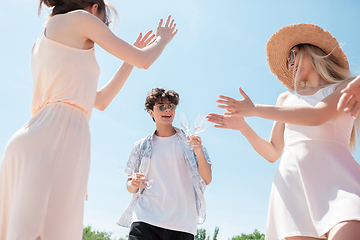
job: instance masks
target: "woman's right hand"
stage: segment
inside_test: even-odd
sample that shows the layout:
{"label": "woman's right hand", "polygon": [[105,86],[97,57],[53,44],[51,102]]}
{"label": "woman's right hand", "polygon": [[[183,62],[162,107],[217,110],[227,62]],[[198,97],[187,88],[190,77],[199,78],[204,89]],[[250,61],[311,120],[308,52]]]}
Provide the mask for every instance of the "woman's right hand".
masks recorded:
{"label": "woman's right hand", "polygon": [[228,111],[223,114],[226,115],[238,115],[242,117],[250,117],[255,116],[255,105],[251,100],[240,87],[239,90],[240,94],[243,96],[243,100],[239,100],[226,96],[222,95],[218,95],[220,99],[215,100],[219,103],[223,105],[218,105],[219,108],[225,109]]}
{"label": "woman's right hand", "polygon": [[177,33],[178,31],[178,29],[175,30],[176,24],[175,22],[174,24],[174,19],[171,20],[171,16],[170,14],[167,18],[167,19],[164,26],[162,26],[163,24],[163,19],[160,19],[157,28],[156,37],[159,38],[159,37],[165,40],[167,44],[168,43],[169,43]]}

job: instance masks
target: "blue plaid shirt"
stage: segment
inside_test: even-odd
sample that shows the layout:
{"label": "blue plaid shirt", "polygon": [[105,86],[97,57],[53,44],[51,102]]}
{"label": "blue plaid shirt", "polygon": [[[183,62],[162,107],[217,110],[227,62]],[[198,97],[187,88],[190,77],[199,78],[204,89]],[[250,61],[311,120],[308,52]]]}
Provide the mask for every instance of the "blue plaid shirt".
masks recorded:
{"label": "blue plaid shirt", "polygon": [[[197,158],[193,150],[191,149],[186,136],[183,131],[178,128],[174,127],[178,137],[179,142],[181,145],[191,178],[192,178],[193,185],[196,201],[196,206],[198,218],[198,224],[202,224],[205,220],[206,216],[206,207],[204,195],[206,184],[202,177],[200,175],[198,169],[198,165]],[[151,158],[154,131],[153,133],[149,135],[145,138],[138,141],[134,144],[132,149],[126,166],[130,169],[127,173],[130,175],[134,172],[140,171],[147,175]],[[124,227],[130,227],[132,220],[132,214],[135,207],[145,188],[142,188],[134,195],[130,203],[125,210],[119,219],[117,224]],[[202,147],[206,160],[211,164],[206,148],[204,146]]]}

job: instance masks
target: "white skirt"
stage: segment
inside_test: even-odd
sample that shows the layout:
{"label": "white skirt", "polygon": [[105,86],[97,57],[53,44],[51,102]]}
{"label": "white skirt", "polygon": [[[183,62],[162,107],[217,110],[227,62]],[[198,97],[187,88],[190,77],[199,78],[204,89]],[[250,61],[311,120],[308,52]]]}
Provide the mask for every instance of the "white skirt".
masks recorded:
{"label": "white skirt", "polygon": [[299,141],[286,146],[278,169],[275,175],[272,187],[270,199],[266,236],[266,240],[281,240],[287,237],[296,236],[303,236],[319,238],[325,238],[325,234],[334,226],[340,222],[348,220],[360,220],[360,165],[354,160],[347,147],[335,142],[310,140],[306,141]]}

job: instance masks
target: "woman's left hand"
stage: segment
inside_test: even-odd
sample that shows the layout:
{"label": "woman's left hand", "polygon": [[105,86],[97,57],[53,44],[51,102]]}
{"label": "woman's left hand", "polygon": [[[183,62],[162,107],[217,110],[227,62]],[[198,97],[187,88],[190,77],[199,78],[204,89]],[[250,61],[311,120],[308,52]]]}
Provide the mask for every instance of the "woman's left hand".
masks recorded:
{"label": "woman's left hand", "polygon": [[218,128],[222,128],[227,129],[237,130],[241,131],[242,129],[246,124],[244,118],[238,115],[229,115],[231,116],[218,114],[213,113],[209,113],[206,117],[207,118],[209,122],[215,123],[214,127]]}
{"label": "woman's left hand", "polygon": [[249,117],[254,116],[255,106],[251,100],[240,87],[239,90],[240,94],[243,96],[243,100],[238,100],[233,98],[221,95],[219,95],[219,99],[215,100],[219,103],[218,107],[221,108],[228,110],[223,114],[226,115],[238,115],[242,117]]}
{"label": "woman's left hand", "polygon": [[149,30],[143,37],[141,31],[138,37],[133,45],[141,49],[142,48],[143,48],[150,45],[156,40],[155,35],[156,34],[151,34],[152,32],[152,30]]}
{"label": "woman's left hand", "polygon": [[198,153],[202,152],[202,145],[201,138],[199,136],[192,134],[191,135],[186,138],[188,138],[188,142],[192,148],[193,149],[194,149],[196,155],[198,155]]}

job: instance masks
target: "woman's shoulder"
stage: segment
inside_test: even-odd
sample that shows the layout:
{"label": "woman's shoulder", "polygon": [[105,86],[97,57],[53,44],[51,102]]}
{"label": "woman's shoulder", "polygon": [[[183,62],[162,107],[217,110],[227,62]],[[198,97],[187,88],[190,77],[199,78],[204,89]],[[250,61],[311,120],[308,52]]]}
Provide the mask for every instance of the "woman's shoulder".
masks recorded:
{"label": "woman's shoulder", "polygon": [[[82,39],[92,39],[88,36],[93,36],[95,31],[98,31],[99,27],[106,27],[101,20],[92,14],[85,10],[76,10],[61,14],[55,15],[49,19],[46,25],[46,32],[50,34],[56,32],[56,35],[61,35],[71,39],[78,42],[79,38],[77,37],[73,37],[74,34],[79,35],[83,37]],[[62,42],[70,46],[78,48],[82,48],[80,47],[85,45],[82,41],[81,43],[70,44],[66,41]],[[89,45],[87,49],[93,47]]]}
{"label": "woman's shoulder", "polygon": [[278,97],[276,104],[276,106],[282,106],[287,97],[290,93],[290,91],[286,91],[286,92],[281,93]]}

